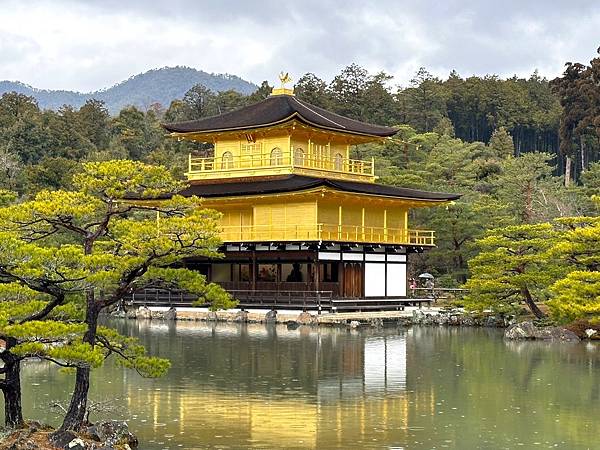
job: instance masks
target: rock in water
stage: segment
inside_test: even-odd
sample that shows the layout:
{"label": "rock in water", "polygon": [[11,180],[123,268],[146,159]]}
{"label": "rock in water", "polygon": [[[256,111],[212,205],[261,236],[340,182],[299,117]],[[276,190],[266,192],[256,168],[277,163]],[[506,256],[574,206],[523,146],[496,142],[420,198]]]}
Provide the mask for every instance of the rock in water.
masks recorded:
{"label": "rock in water", "polygon": [[376,328],[380,328],[383,327],[383,319],[379,318],[373,318],[368,321],[369,325]]}
{"label": "rock in water", "polygon": [[272,310],[268,312],[267,312],[265,316],[265,322],[268,323],[275,323],[277,319],[277,312],[276,310]]}
{"label": "rock in water", "polygon": [[415,324],[421,324],[425,322],[425,314],[423,311],[419,310],[413,310],[412,316],[414,325]]}
{"label": "rock in water", "polygon": [[576,334],[569,330],[559,327],[546,327],[538,328],[530,321],[524,321],[526,322],[517,323],[509,326],[505,332],[504,337],[511,340],[547,340],[569,342],[576,342],[580,340]]}
{"label": "rock in water", "polygon": [[143,306],[138,309],[136,316],[139,319],[150,319],[152,318],[152,314],[149,308],[145,306]]}
{"label": "rock in water", "polygon": [[517,323],[509,327],[505,332],[504,337],[511,340],[528,339],[535,339],[535,335],[536,327],[532,322],[528,321],[526,322]]}
{"label": "rock in water", "polygon": [[237,322],[244,323],[248,322],[248,315],[249,315],[248,311],[242,310],[241,310],[237,312],[234,318],[234,322]]}
{"label": "rock in water", "polygon": [[177,312],[175,307],[172,307],[168,309],[170,310],[165,311],[164,314],[164,319],[167,320],[176,320],[177,318]]}
{"label": "rock in water", "polygon": [[308,312],[306,311],[305,311],[300,314],[299,315],[296,320],[299,324],[306,325],[312,325],[317,323],[317,318]]}
{"label": "rock in water", "polygon": [[586,329],[585,332],[586,336],[590,339],[599,332],[596,331],[598,330],[593,329],[589,328],[591,329]]}
{"label": "rock in water", "polygon": [[286,322],[287,329],[290,330],[295,330],[299,328],[300,324],[299,322],[292,320],[290,320]]}

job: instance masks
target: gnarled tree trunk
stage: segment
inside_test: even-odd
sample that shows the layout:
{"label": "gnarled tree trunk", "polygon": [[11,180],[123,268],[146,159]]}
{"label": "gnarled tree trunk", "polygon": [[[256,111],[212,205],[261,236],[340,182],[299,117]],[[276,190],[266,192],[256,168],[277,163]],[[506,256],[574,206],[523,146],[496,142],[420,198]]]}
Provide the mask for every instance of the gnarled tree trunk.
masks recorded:
{"label": "gnarled tree trunk", "polygon": [[0,383],[0,387],[4,397],[5,409],[5,425],[10,428],[19,428],[24,426],[24,421],[22,411],[20,376],[20,359],[8,351],[15,344],[12,339],[8,339],[6,343],[6,350],[1,353],[4,366],[3,370],[4,374],[4,378]]}
{"label": "gnarled tree trunk", "polygon": [[533,299],[530,292],[528,288],[523,288],[521,292],[526,305],[527,305],[530,310],[535,316],[536,318],[541,319],[546,317],[545,315],[539,308]]}
{"label": "gnarled tree trunk", "polygon": [[[56,436],[68,430],[75,431],[79,431],[85,424],[87,408],[88,395],[90,384],[90,367],[78,367],[76,370],[75,384],[69,407],[61,426],[55,433]],[[98,318],[101,308],[94,300],[93,292],[87,293],[87,303],[86,322],[88,328],[83,338],[83,342],[87,342],[93,346],[95,344],[97,329]]]}

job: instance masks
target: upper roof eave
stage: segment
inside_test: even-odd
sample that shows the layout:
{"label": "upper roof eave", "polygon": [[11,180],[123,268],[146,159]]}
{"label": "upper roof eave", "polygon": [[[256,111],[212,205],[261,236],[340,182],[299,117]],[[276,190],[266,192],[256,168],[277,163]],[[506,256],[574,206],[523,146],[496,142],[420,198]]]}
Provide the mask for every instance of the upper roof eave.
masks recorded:
{"label": "upper roof eave", "polygon": [[319,129],[350,135],[377,138],[393,136],[398,131],[394,128],[370,124],[345,117],[299,100],[292,96],[286,95],[276,95],[254,104],[223,114],[192,121],[166,124],[161,125],[174,136],[197,135],[222,132],[230,132],[264,128],[288,122],[295,119],[306,124]]}

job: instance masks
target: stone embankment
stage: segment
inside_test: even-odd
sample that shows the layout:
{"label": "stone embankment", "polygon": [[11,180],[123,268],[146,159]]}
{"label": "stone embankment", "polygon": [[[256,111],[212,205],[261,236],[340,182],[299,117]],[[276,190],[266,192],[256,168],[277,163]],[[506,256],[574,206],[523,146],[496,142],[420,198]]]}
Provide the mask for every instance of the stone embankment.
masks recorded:
{"label": "stone embankment", "polygon": [[435,307],[423,308],[409,307],[401,311],[383,311],[328,313],[319,314],[306,312],[280,311],[253,311],[235,310],[214,312],[195,308],[153,308],[142,307],[126,312],[117,312],[112,315],[131,319],[204,321],[250,323],[272,323],[285,324],[292,330],[302,325],[347,327],[353,329],[364,327],[381,327],[385,324],[403,326],[419,325],[506,328],[505,338],[509,340],[538,340],[560,342],[576,342],[582,340],[600,340],[600,326],[586,323],[574,328],[572,323],[568,328],[549,326],[538,326],[532,321],[517,322],[516,318],[510,315],[472,314],[458,308],[450,309]]}
{"label": "stone embankment", "polygon": [[210,311],[187,308],[175,308],[165,309],[141,307],[127,312],[118,312],[113,315],[132,319],[155,320],[219,321],[223,322],[266,323],[282,323],[292,327],[296,325],[315,325],[348,326],[352,328],[363,326],[381,326],[385,323],[395,323],[401,325],[437,325],[460,326],[506,327],[514,321],[514,317],[489,315],[475,315],[466,313],[459,309],[448,310],[439,308],[430,308],[424,309],[412,308],[400,311],[329,313],[320,314],[305,312],[297,313],[289,311],[285,312],[269,311]]}

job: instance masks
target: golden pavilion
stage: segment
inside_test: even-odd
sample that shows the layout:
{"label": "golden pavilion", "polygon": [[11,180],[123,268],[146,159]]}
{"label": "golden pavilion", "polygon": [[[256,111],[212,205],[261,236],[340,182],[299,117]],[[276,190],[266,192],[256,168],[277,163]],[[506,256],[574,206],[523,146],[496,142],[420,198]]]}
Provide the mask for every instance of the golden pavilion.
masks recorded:
{"label": "golden pavilion", "polygon": [[410,209],[443,204],[456,199],[458,195],[423,191],[376,184],[375,162],[350,158],[352,145],[386,139],[396,134],[396,129],[361,122],[331,112],[298,99],[291,90],[282,86],[273,90],[267,99],[231,112],[198,120],[163,125],[173,138],[213,144],[215,154],[210,157],[189,156],[187,175],[189,186],[181,194],[201,196],[205,206],[222,212],[223,259],[211,261],[189,261],[188,264],[231,291],[243,307],[262,307],[292,309],[331,308],[335,310],[396,307],[407,294],[407,256],[412,252],[420,252],[435,245],[433,231],[410,229],[408,221]]}

